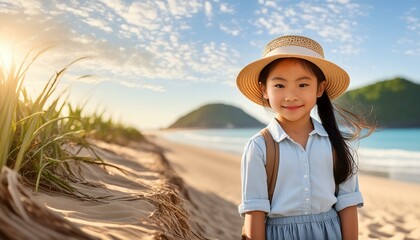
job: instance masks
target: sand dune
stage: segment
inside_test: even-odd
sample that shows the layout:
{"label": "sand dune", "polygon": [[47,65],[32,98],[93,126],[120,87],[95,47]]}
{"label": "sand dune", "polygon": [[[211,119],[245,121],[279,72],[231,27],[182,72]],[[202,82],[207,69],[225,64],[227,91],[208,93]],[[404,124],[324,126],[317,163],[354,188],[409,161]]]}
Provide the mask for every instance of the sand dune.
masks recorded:
{"label": "sand dune", "polygon": [[98,147],[97,152],[105,161],[118,167],[122,170],[110,167],[105,168],[95,165],[82,164],[81,169],[86,182],[71,184],[81,192],[98,199],[94,201],[85,201],[72,197],[46,192],[35,193],[35,197],[48,208],[63,215],[68,220],[79,225],[82,230],[91,235],[100,239],[204,239],[192,230],[189,221],[189,214],[184,208],[182,197],[178,192],[179,186],[174,186],[171,172],[162,156],[155,146],[145,143],[132,145],[130,148],[101,142],[94,142]]}

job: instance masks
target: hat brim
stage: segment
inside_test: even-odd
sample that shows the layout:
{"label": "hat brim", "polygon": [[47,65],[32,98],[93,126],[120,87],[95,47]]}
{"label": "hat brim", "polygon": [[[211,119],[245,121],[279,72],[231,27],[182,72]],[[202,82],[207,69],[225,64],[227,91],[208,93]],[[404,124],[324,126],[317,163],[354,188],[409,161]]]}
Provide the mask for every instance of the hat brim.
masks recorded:
{"label": "hat brim", "polygon": [[346,71],[337,65],[324,59],[308,56],[304,56],[296,54],[279,54],[263,58],[253,62],[244,67],[237,76],[236,82],[239,89],[248,99],[260,105],[263,105],[262,98],[262,92],[259,83],[259,76],[262,69],[274,60],[282,58],[298,58],[307,60],[313,63],[321,69],[326,79],[326,88],[325,90],[331,100],[336,98],[344,93],[348,87],[350,82],[350,78]]}

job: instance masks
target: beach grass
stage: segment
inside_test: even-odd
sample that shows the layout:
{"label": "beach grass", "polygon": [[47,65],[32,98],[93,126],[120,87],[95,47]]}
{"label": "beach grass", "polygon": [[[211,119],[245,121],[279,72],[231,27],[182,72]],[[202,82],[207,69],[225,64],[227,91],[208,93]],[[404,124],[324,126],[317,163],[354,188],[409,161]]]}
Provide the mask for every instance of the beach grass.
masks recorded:
{"label": "beach grass", "polygon": [[[40,188],[50,191],[57,191],[83,198],[88,197],[71,186],[70,182],[78,182],[83,181],[81,174],[75,174],[69,164],[84,162],[93,164],[108,165],[97,155],[88,141],[89,137],[96,138],[101,140],[123,144],[131,140],[139,141],[145,139],[137,129],[127,127],[120,123],[116,123],[110,118],[104,119],[104,112],[83,116],[83,106],[74,107],[64,98],[65,94],[54,94],[57,90],[57,86],[63,76],[70,66],[83,59],[78,59],[59,70],[48,80],[40,93],[32,100],[23,86],[28,70],[37,58],[48,49],[44,48],[36,53],[29,53],[20,65],[13,64],[7,69],[0,67],[0,167],[7,167],[17,172],[25,183],[33,187],[36,191]],[[81,149],[87,149],[90,153],[89,157],[80,156]],[[66,107],[68,113],[64,114]]]}
{"label": "beach grass", "polygon": [[[68,164],[72,161],[82,161],[105,165],[101,159],[93,153],[93,157],[82,158],[77,156],[68,149],[71,144],[93,150],[84,138],[85,130],[69,127],[64,120],[70,117],[61,115],[64,104],[59,97],[53,98],[52,96],[61,78],[71,64],[56,72],[45,85],[40,93],[35,99],[31,99],[23,86],[28,70],[32,63],[48,48],[44,48],[34,54],[29,53],[20,65],[11,64],[10,69],[0,65],[0,169],[0,220],[3,226],[0,232],[0,238],[13,239],[58,239],[72,237],[83,239],[95,239],[81,231],[77,226],[46,208],[33,199],[32,194],[25,189],[24,185],[31,187],[36,191],[41,188],[51,191],[62,192],[80,198],[89,198],[86,194],[81,193],[71,186],[69,180],[80,180],[80,175],[74,175]],[[46,104],[50,99],[52,104]]]}
{"label": "beach grass", "polygon": [[104,141],[110,143],[114,143],[122,145],[126,145],[131,141],[146,141],[145,137],[144,137],[140,131],[135,128],[114,120],[110,117],[105,117],[106,110],[98,111],[91,114],[84,114],[82,109],[85,109],[86,102],[81,105],[73,106],[69,103],[67,104],[68,110],[69,121],[71,122],[68,126],[75,129],[84,129],[88,137]]}

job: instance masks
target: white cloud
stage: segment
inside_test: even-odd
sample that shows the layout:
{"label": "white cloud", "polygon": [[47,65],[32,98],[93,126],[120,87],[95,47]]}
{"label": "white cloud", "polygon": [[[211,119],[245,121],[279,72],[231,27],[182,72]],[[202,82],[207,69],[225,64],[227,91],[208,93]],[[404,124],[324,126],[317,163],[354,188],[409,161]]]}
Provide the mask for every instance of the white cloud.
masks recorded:
{"label": "white cloud", "polygon": [[112,9],[117,12],[123,12],[126,8],[125,3],[123,1],[119,0],[101,0],[99,1],[103,3],[107,6],[111,9]]}
{"label": "white cloud", "polygon": [[338,0],[336,1],[342,4],[347,4],[351,1],[349,0]]}
{"label": "white cloud", "polygon": [[142,84],[129,82],[125,81],[121,81],[120,83],[125,86],[131,88],[146,89],[151,90],[157,92],[165,92],[166,90],[162,86],[147,84]]}
{"label": "white cloud", "polygon": [[240,32],[240,30],[238,29],[232,29],[226,26],[222,23],[219,25],[221,30],[224,32],[233,36],[238,36]]}
{"label": "white cloud", "polygon": [[268,7],[276,8],[277,6],[276,2],[274,1],[265,1],[265,4],[264,5]]}
{"label": "white cloud", "polygon": [[93,39],[92,38],[85,35],[80,35],[82,36],[77,36],[72,38],[73,41],[76,42],[83,44],[88,44],[93,42]]}
{"label": "white cloud", "polygon": [[406,18],[407,24],[407,28],[410,30],[417,31],[417,29],[420,29],[420,23],[419,19],[413,16],[407,16]]}
{"label": "white cloud", "polygon": [[208,18],[211,18],[212,16],[212,6],[210,2],[206,1],[205,4],[205,13]]}
{"label": "white cloud", "polygon": [[75,15],[80,17],[85,18],[89,17],[89,12],[83,9],[77,8],[73,8],[61,3],[56,5],[56,8],[62,11],[73,13]]}
{"label": "white cloud", "polygon": [[21,0],[7,0],[2,4],[6,4],[9,6],[13,8],[22,9],[23,11],[23,13],[30,15],[34,15],[42,13],[42,9],[43,9],[42,5],[42,1]]}
{"label": "white cloud", "polygon": [[404,13],[402,18],[405,22],[407,31],[405,33],[403,37],[402,37],[397,41],[404,50],[401,51],[406,55],[417,56],[419,56],[420,54],[420,43],[419,39],[420,35],[420,22],[418,10],[415,6]]}
{"label": "white cloud", "polygon": [[[192,15],[196,13],[202,8],[202,4],[201,1],[197,0],[183,1],[185,0],[168,0],[168,8],[172,15],[177,16],[191,17]],[[155,1],[149,1],[148,4],[150,4]]]}
{"label": "white cloud", "polygon": [[156,17],[158,17],[157,9],[152,5],[145,3],[136,2],[119,11],[116,13],[128,23],[148,30],[158,30],[161,25],[160,20]]}
{"label": "white cloud", "polygon": [[113,31],[111,27],[108,26],[107,22],[104,21],[100,19],[97,19],[91,18],[90,17],[83,20],[83,21],[93,27],[96,27],[106,32],[111,32]]}
{"label": "white cloud", "polygon": [[270,35],[277,35],[288,34],[296,32],[291,29],[290,25],[285,22],[283,16],[276,12],[274,12],[270,15],[258,18],[256,21],[257,26],[265,28],[265,30],[267,30]]}
{"label": "white cloud", "polygon": [[290,3],[275,4],[270,1],[260,1],[260,8],[256,12],[257,17],[255,21],[257,27],[271,35],[297,34],[301,33],[320,36],[322,40],[329,42],[337,42],[341,45],[334,51],[344,54],[355,54],[359,53],[359,46],[362,38],[357,37],[356,33],[358,17],[363,16],[365,14],[360,5],[352,3],[346,0],[329,0],[325,2],[308,2]]}
{"label": "white cloud", "polygon": [[407,25],[407,29],[411,31],[413,31],[420,35],[420,22],[418,10],[418,9],[414,7],[404,14],[404,17],[403,17]]}
{"label": "white cloud", "polygon": [[167,7],[164,2],[160,1],[156,1],[155,3],[160,11],[166,12],[168,11]]}
{"label": "white cloud", "polygon": [[420,54],[420,48],[416,48],[418,49],[414,49],[406,50],[405,49],[404,54],[414,56],[419,56]]}
{"label": "white cloud", "polygon": [[332,50],[333,53],[338,53],[348,55],[356,55],[360,53],[360,49],[355,47],[351,44],[348,44],[344,45],[339,45],[338,48]]}
{"label": "white cloud", "polygon": [[232,13],[234,12],[234,8],[225,3],[221,3],[220,6],[220,11],[224,13]]}

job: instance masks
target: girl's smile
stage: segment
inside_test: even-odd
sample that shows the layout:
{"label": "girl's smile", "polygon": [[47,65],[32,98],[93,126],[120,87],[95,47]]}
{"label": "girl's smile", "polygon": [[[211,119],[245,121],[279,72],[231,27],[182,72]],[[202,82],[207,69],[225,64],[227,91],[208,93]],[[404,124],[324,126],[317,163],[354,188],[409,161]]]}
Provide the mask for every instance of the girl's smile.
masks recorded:
{"label": "girl's smile", "polygon": [[305,107],[302,105],[298,106],[281,106],[284,108],[288,110],[296,110],[301,107]]}

